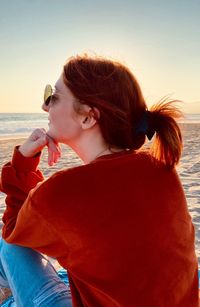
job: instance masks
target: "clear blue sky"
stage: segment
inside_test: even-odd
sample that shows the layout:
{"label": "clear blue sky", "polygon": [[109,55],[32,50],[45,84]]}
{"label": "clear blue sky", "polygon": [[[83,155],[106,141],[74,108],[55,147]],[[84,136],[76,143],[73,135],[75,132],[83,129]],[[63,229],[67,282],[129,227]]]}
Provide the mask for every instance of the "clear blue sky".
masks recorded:
{"label": "clear blue sky", "polygon": [[200,113],[200,0],[136,0],[122,1],[116,0],[108,1],[103,0],[98,2],[85,0],[70,1],[66,0],[0,0],[0,112],[39,112],[43,97],[43,89],[46,83],[55,83],[60,74],[64,63],[69,56],[88,51],[117,59],[129,66],[139,81],[145,97],[149,105],[157,101],[165,95],[172,94],[172,98],[184,100],[183,111],[191,113]]}

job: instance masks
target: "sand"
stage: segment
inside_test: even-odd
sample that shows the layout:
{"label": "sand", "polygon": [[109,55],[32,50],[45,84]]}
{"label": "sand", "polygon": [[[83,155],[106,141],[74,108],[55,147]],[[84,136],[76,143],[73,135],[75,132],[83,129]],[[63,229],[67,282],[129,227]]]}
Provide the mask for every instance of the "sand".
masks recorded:
{"label": "sand", "polygon": [[[200,151],[200,123],[198,124],[182,124],[183,137],[184,141],[184,148],[181,160],[179,165],[177,168],[179,174],[183,185],[188,203],[188,207],[195,227],[196,237],[195,241],[196,253],[198,257],[199,265],[200,269],[200,183],[200,159],[199,155]],[[81,160],[75,155],[73,151],[65,146],[61,146],[63,155],[57,164],[53,167],[49,167],[47,163],[47,149],[43,152],[40,163],[40,169],[42,170],[45,177],[48,177],[55,172],[64,168],[69,168],[73,166],[82,164]],[[3,139],[5,140],[0,140],[0,170],[2,165],[9,161],[11,158],[14,146],[17,145],[22,144],[23,139],[11,139],[7,140]],[[0,192],[0,221],[5,208],[5,195]],[[0,230],[2,226],[2,222],[0,222]]]}

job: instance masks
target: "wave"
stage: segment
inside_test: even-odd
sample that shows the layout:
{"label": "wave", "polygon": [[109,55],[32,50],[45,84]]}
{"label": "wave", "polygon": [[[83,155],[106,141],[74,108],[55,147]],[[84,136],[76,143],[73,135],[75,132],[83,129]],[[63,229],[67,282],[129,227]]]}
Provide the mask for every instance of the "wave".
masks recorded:
{"label": "wave", "polygon": [[184,123],[200,123],[200,114],[185,114],[183,119],[179,120],[179,122]]}
{"label": "wave", "polygon": [[48,129],[48,123],[47,114],[33,113],[0,113],[0,139],[2,139],[20,136],[20,137],[29,135],[34,129],[39,128],[43,128]]}

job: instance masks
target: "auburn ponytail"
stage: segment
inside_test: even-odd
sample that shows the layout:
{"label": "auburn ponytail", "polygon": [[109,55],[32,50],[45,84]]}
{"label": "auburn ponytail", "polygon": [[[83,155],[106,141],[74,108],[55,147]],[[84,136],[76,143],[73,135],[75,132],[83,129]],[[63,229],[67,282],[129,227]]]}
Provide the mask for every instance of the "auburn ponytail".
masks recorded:
{"label": "auburn ponytail", "polygon": [[155,130],[156,134],[150,149],[152,155],[158,160],[163,162],[169,168],[173,168],[179,161],[181,156],[182,148],[182,137],[181,133],[180,128],[176,120],[182,116],[181,111],[173,105],[178,101],[175,100],[171,101],[167,101],[165,99],[154,105],[150,109],[150,123],[151,127]]}

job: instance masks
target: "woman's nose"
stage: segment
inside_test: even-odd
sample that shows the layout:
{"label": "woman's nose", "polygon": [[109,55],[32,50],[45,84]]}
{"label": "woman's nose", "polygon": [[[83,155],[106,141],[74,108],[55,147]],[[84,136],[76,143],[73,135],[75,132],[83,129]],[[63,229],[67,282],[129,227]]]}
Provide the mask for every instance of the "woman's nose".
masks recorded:
{"label": "woman's nose", "polygon": [[41,107],[43,111],[44,110],[46,112],[50,111],[49,110],[49,104],[48,104],[45,102],[44,102]]}

